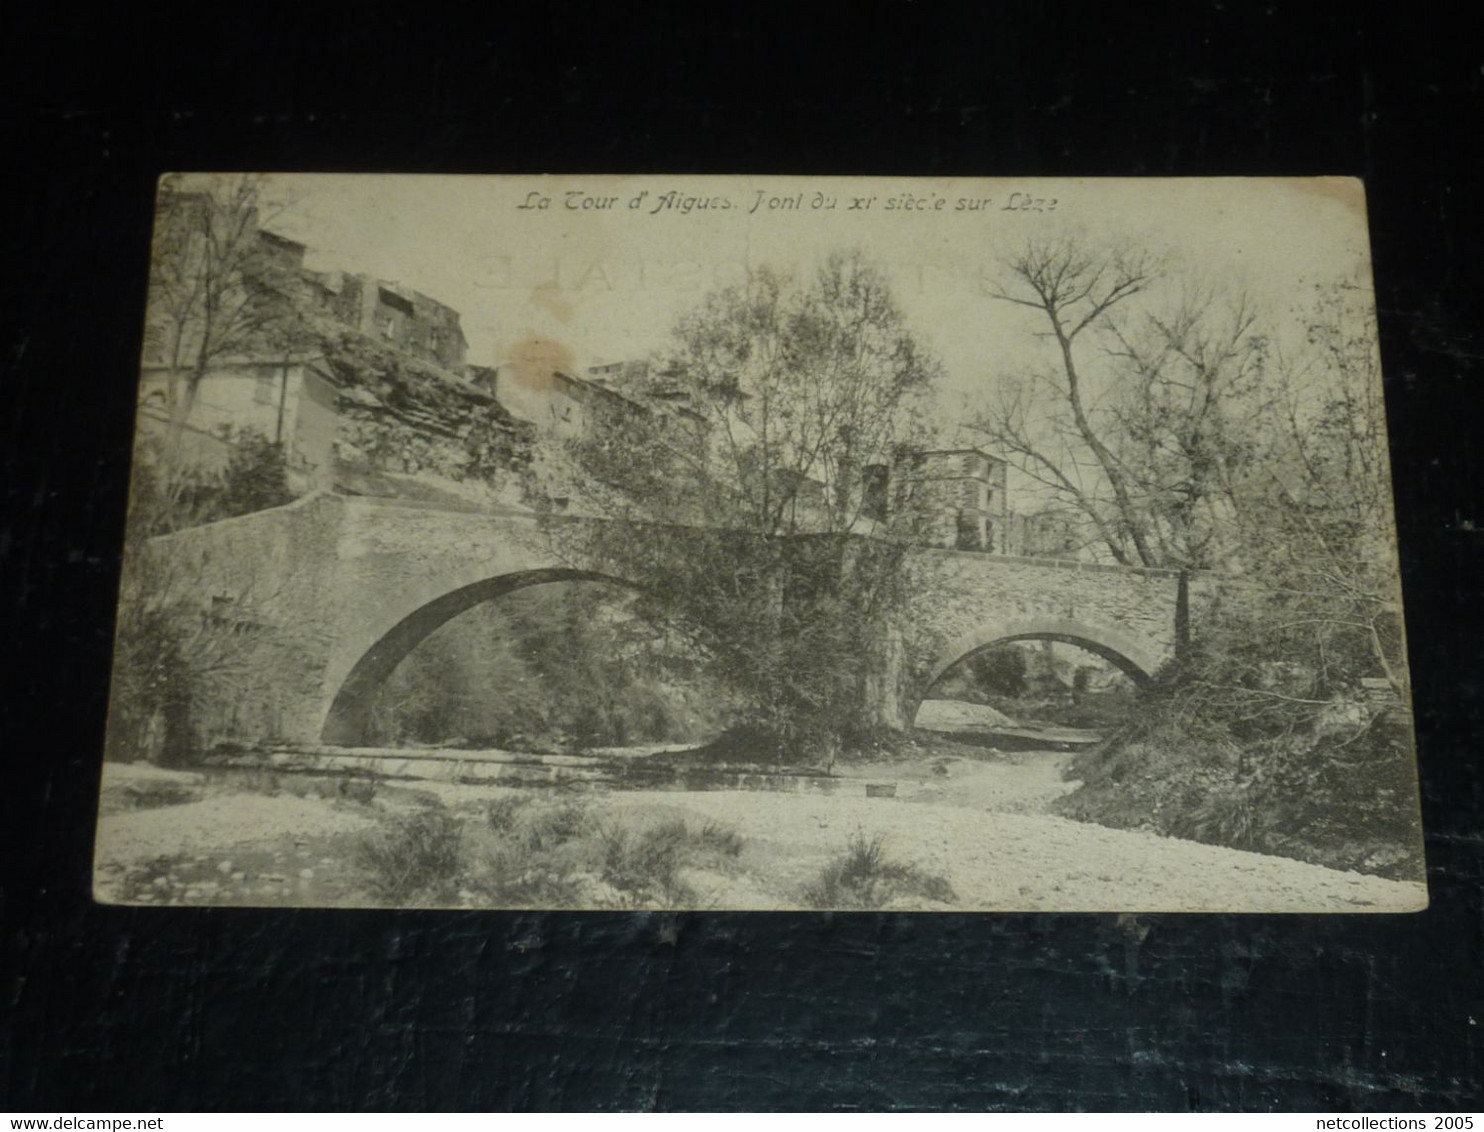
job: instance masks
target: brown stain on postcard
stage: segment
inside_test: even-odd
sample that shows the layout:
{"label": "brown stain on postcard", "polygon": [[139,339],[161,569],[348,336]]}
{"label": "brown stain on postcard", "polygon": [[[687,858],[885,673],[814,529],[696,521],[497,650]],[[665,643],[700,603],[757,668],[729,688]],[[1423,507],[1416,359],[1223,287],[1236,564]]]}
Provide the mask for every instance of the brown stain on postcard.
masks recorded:
{"label": "brown stain on postcard", "polygon": [[575,367],[575,357],[568,347],[557,341],[536,337],[529,337],[515,344],[509,351],[507,358],[517,384],[530,389],[549,389],[554,383],[553,375],[557,372],[572,373]]}

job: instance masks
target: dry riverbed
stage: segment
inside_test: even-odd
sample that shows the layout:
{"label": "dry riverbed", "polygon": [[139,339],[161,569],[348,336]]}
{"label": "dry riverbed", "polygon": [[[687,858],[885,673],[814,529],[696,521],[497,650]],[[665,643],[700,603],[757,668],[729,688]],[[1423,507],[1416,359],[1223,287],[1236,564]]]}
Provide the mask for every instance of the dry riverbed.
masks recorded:
{"label": "dry riverbed", "polygon": [[[106,767],[96,863],[95,894],[105,902],[154,904],[364,906],[388,902],[368,874],[363,845],[431,812],[460,832],[472,878],[432,895],[415,893],[406,902],[471,907],[550,904],[591,907],[678,906],[717,909],[800,908],[836,901],[819,882],[850,846],[868,847],[910,884],[878,887],[872,906],[903,910],[1173,911],[1405,911],[1425,905],[1424,887],[1273,857],[1069,821],[1044,812],[1051,801],[1076,785],[1061,778],[1070,754],[950,749],[910,760],[839,767],[830,789],[770,790],[551,790],[433,781],[367,782],[327,776],[208,774],[117,764]],[[600,875],[602,854],[626,847],[628,865],[642,858],[646,832],[666,829],[688,841],[665,893]],[[569,878],[559,890],[517,876],[524,886],[488,888],[492,869],[550,870],[559,866]],[[543,847],[540,862],[508,863],[515,833]],[[553,816],[573,829],[558,836],[545,832]]]}

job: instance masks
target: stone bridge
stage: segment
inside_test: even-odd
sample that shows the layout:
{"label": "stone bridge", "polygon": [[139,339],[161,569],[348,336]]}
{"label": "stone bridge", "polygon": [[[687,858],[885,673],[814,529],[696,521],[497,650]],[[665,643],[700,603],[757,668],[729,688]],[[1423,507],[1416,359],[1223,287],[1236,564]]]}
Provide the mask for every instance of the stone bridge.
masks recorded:
{"label": "stone bridge", "polygon": [[[241,739],[353,745],[363,743],[367,712],[376,689],[416,644],[449,619],[479,603],[530,585],[561,581],[609,581],[641,589],[643,581],[559,561],[547,531],[530,513],[459,510],[401,501],[316,493],[289,505],[153,539],[150,552],[173,586],[219,624],[237,620],[268,631],[253,634],[261,650],[212,716],[222,722],[212,730]],[[1137,679],[1147,679],[1174,654],[1179,580],[1173,572],[921,548],[912,552],[923,582],[900,620],[898,677],[871,691],[878,720],[897,726],[909,725],[925,692],[952,664],[974,652],[1008,640],[1045,639],[1074,643],[1104,657]],[[1191,605],[1203,603],[1204,581],[1191,582]]]}

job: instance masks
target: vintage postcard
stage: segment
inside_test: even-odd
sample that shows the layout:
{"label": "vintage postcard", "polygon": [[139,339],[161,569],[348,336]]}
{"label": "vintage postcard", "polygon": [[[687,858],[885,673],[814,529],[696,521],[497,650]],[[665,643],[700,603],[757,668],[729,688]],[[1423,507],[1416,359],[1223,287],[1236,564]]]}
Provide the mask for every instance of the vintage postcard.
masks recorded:
{"label": "vintage postcard", "polygon": [[138,398],[137,438],[96,849],[96,899],[146,905],[724,910],[1404,912],[1427,904],[1409,694],[1363,187],[1349,179],[966,180],[643,176],[187,175],[159,183]]}

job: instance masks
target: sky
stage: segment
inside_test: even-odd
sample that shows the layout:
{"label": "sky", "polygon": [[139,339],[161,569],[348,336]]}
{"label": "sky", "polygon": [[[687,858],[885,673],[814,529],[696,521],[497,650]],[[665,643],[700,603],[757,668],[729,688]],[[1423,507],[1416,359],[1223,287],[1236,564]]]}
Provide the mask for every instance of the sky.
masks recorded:
{"label": "sky", "polygon": [[860,247],[889,272],[908,325],[944,363],[942,402],[952,409],[983,391],[999,371],[1026,363],[1048,345],[1036,336],[1035,313],[991,298],[1003,257],[1029,238],[1070,233],[1093,241],[1126,240],[1169,256],[1177,274],[1246,289],[1280,326],[1315,284],[1350,276],[1368,264],[1362,189],[1351,179],[948,179],[752,178],[685,176],[415,176],[283,174],[270,177],[268,195],[284,207],[266,225],[309,246],[308,266],[366,273],[409,286],[460,310],[472,364],[497,364],[538,342],[572,368],[645,356],[662,345],[676,318],[712,288],[740,281],[757,264],[803,272],[832,249]]}

